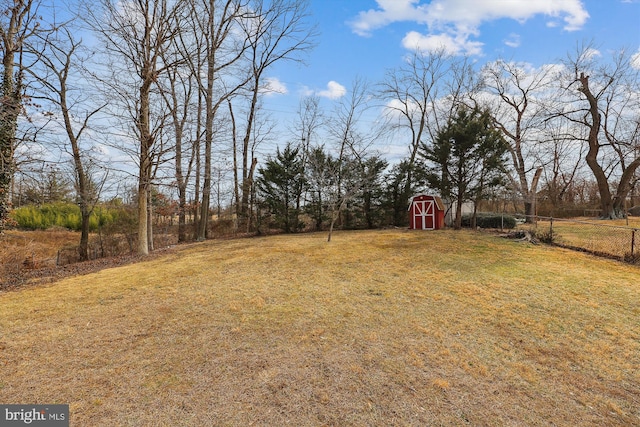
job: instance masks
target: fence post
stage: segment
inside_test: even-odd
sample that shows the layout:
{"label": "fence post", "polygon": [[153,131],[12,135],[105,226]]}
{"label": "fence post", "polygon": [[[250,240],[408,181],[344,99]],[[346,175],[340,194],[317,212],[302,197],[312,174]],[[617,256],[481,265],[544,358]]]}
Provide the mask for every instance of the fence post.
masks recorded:
{"label": "fence post", "polygon": [[551,244],[553,241],[553,217],[550,217],[550,236],[549,236]]}
{"label": "fence post", "polygon": [[631,255],[633,258],[634,254],[635,240],[635,235],[637,230],[635,229],[632,230],[631,247]]}

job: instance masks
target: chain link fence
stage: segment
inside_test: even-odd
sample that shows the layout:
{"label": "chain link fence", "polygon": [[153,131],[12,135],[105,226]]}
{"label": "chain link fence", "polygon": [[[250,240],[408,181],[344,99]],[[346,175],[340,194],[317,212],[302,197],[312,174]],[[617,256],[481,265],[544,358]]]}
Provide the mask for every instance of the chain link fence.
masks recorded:
{"label": "chain link fence", "polygon": [[[547,217],[527,217],[523,215],[514,215],[518,220],[520,229],[529,230],[540,241],[575,250],[591,253],[595,255],[612,258],[634,263],[640,263],[640,227],[607,224],[597,221],[593,221]],[[640,225],[637,220],[633,223]]]}

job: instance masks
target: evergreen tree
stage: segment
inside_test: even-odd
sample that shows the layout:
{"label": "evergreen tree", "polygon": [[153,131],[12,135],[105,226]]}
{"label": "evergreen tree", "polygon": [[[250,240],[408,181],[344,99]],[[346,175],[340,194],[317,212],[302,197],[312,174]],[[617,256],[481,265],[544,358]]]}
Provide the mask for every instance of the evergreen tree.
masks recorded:
{"label": "evergreen tree", "polygon": [[506,154],[508,146],[501,133],[494,127],[488,111],[476,109],[472,110],[461,108],[457,113],[437,135],[432,145],[421,144],[421,152],[428,164],[427,173],[427,180],[432,187],[438,189],[443,197],[451,201],[455,200],[456,204],[455,229],[461,228],[462,206],[464,202],[473,201],[477,207],[477,202],[483,198],[488,191],[504,183]]}
{"label": "evergreen tree", "polygon": [[362,213],[366,228],[372,229],[380,225],[381,219],[381,209],[383,193],[383,188],[382,184],[383,178],[383,173],[388,166],[388,162],[378,156],[374,156],[365,160],[360,163],[360,169],[364,183],[360,199]]}
{"label": "evergreen tree", "polygon": [[325,153],[323,147],[316,147],[309,151],[307,158],[307,165],[305,170],[308,194],[308,199],[305,205],[305,209],[307,213],[312,219],[314,224],[314,228],[318,231],[322,229],[323,223],[329,219],[327,208],[327,204],[330,198],[329,193],[334,177],[333,171],[336,169],[337,163],[330,154]]}
{"label": "evergreen tree", "polygon": [[276,225],[287,233],[299,230],[303,225],[299,220],[300,211],[296,207],[296,203],[303,191],[305,186],[304,167],[302,159],[299,155],[299,149],[293,148],[288,143],[283,152],[278,149],[276,157],[267,159],[265,168],[260,168],[257,184],[259,195],[274,217]]}
{"label": "evergreen tree", "polygon": [[[407,211],[409,198],[425,186],[425,170],[417,159],[412,164],[409,159],[405,159],[392,167],[385,175],[385,185],[382,205],[384,209],[385,220],[385,224],[401,227],[408,225],[408,218]],[[411,176],[411,182],[407,183],[407,176]]]}

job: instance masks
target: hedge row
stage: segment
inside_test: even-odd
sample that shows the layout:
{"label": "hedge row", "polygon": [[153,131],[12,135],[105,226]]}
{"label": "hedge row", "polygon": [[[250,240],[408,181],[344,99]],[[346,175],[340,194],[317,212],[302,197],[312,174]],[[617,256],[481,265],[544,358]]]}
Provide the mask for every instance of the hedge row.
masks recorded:
{"label": "hedge row", "polygon": [[[512,229],[516,227],[516,220],[513,216],[496,214],[492,214],[478,213],[476,216],[476,226],[482,228],[491,228],[498,229],[502,228],[507,229]],[[462,219],[462,227],[471,227],[472,215],[465,215]]]}

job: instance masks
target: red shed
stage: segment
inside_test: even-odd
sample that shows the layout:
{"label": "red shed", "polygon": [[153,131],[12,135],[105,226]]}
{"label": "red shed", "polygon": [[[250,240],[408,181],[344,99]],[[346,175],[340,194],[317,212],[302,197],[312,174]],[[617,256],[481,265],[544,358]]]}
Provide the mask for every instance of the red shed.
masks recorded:
{"label": "red shed", "polygon": [[431,230],[444,228],[444,223],[445,212],[444,205],[440,197],[424,194],[420,194],[412,197],[409,201],[409,229]]}

